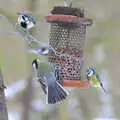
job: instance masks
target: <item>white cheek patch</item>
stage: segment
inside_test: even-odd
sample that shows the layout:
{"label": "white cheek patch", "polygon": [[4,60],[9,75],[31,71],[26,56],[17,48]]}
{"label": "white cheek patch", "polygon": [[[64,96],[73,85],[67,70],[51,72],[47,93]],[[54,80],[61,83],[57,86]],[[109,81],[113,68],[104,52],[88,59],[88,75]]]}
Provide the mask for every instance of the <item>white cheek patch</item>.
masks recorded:
{"label": "white cheek patch", "polygon": [[29,29],[33,27],[34,25],[32,22],[28,21],[27,22],[27,29]]}
{"label": "white cheek patch", "polygon": [[89,71],[91,72],[88,74],[89,77],[93,75],[93,71]]}
{"label": "white cheek patch", "polygon": [[36,68],[36,66],[37,65],[33,64],[33,68]]}
{"label": "white cheek patch", "polygon": [[29,21],[28,17],[25,17],[25,21]]}

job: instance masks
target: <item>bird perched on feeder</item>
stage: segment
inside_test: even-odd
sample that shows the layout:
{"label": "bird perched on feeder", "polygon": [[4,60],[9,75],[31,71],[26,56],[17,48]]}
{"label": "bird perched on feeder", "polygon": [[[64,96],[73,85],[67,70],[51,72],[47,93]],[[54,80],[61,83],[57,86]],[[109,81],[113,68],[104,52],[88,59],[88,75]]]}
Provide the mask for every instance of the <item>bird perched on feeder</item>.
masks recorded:
{"label": "bird perched on feeder", "polygon": [[19,12],[18,15],[19,15],[18,18],[18,24],[25,29],[29,30],[30,28],[31,30],[32,26],[33,28],[36,23],[35,19],[30,15],[27,13],[23,12]]}
{"label": "bird perched on feeder", "polygon": [[37,74],[37,78],[40,83],[41,87],[45,94],[47,99],[48,104],[54,104],[61,101],[67,97],[69,93],[67,92],[69,91],[66,91],[56,78],[54,73],[52,72],[50,72],[52,68],[50,65],[45,65],[44,67],[44,64],[40,64],[40,60],[39,59],[35,59],[34,61],[33,59],[32,65]]}
{"label": "bird perched on feeder", "polygon": [[94,68],[90,67],[88,69],[87,67],[86,74],[87,80],[88,80],[90,84],[97,88],[100,88],[101,87],[106,94],[106,91],[103,86],[102,82],[100,81],[99,77]]}
{"label": "bird perched on feeder", "polygon": [[45,94],[47,94],[47,87],[44,75],[45,74],[41,72],[43,71],[40,71],[39,67],[39,63],[40,63],[39,59],[34,59],[32,62],[32,66],[36,74],[36,76],[38,80],[40,83],[42,89]]}

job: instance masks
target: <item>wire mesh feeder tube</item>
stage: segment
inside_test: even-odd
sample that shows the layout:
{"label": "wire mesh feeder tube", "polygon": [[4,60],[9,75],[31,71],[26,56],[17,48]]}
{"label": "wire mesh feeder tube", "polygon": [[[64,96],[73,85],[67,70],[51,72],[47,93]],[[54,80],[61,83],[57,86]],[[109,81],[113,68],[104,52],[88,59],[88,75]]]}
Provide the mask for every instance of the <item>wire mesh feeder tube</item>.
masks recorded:
{"label": "wire mesh feeder tube", "polygon": [[81,74],[82,70],[84,61],[83,50],[85,39],[86,30],[86,26],[88,26],[92,24],[92,20],[90,19],[84,18],[84,14],[83,10],[77,8],[61,7],[54,7],[54,8],[51,12],[52,14],[45,16],[45,20],[50,23],[51,23],[51,29],[49,41],[49,44],[52,49],[50,49],[49,54],[49,61],[53,64],[57,64],[59,67],[59,72],[60,80],[64,82],[62,82],[64,86],[73,87],[81,87],[85,88],[88,87],[88,82],[83,80],[82,81]]}

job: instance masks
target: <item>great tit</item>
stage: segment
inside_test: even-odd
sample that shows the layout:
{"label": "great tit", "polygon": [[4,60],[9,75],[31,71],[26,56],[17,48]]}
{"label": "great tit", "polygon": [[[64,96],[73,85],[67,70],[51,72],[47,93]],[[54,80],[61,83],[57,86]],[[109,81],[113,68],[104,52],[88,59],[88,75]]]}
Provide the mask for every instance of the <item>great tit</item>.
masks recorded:
{"label": "great tit", "polygon": [[40,59],[34,59],[32,63],[32,65],[34,69],[37,73],[37,77],[39,82],[40,82],[41,87],[44,92],[46,96],[47,102],[49,104],[54,104],[63,100],[69,95],[68,91],[65,89],[59,81],[55,74],[52,70],[53,69],[50,65],[44,66],[43,67],[43,63],[40,67]]}

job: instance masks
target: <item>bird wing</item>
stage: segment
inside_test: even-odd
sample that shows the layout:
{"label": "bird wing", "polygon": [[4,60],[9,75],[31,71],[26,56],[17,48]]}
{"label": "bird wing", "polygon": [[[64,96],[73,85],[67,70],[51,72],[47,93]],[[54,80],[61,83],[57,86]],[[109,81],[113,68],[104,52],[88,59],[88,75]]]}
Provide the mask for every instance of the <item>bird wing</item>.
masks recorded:
{"label": "bird wing", "polygon": [[54,67],[55,76],[57,81],[62,85],[63,83],[63,79],[61,79],[60,74],[60,72],[59,65],[55,64]]}
{"label": "bird wing", "polygon": [[69,93],[67,93],[69,92],[65,90],[67,89],[63,88],[63,87],[58,81],[57,79],[56,81],[56,78],[54,74],[55,73],[48,73],[50,74],[46,74],[47,78],[48,88],[47,92],[48,92],[47,96],[47,100],[48,104],[54,104],[61,101],[67,97]]}
{"label": "bird wing", "polygon": [[44,93],[47,94],[47,83],[45,73],[44,73],[39,69],[38,68],[37,74],[38,80]]}
{"label": "bird wing", "polygon": [[[45,65],[44,68],[40,66],[39,67],[38,72],[37,70],[38,78],[40,79],[38,79],[40,83],[41,87],[46,95],[46,99],[48,104],[54,104],[61,101],[67,97],[69,93],[67,92],[65,88],[62,88],[64,87],[60,84],[57,76],[55,76],[54,70],[54,66],[50,65],[48,66],[45,67]],[[49,71],[51,70],[52,72]],[[45,71],[44,69],[45,68]]]}
{"label": "bird wing", "polygon": [[107,93],[102,83],[98,74],[96,74],[96,78],[97,78],[99,82],[101,87],[105,93]]}

